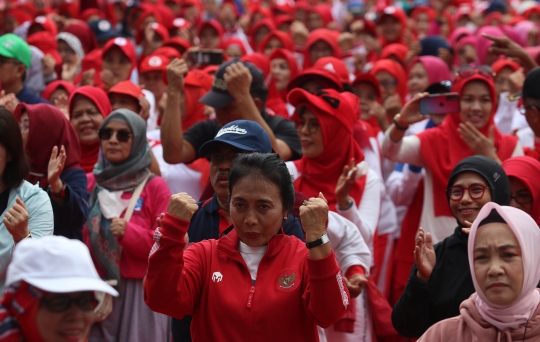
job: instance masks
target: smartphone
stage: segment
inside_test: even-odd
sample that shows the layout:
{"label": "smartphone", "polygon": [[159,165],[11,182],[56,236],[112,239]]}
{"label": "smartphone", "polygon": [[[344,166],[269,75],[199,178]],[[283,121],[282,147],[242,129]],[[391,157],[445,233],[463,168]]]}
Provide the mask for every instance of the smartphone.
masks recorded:
{"label": "smartphone", "polygon": [[460,102],[459,93],[454,92],[452,93],[434,94],[427,97],[421,99],[419,105],[420,109],[420,113],[423,115],[439,114],[460,113]]}
{"label": "smartphone", "polygon": [[218,49],[214,50],[203,50],[195,52],[193,56],[194,56],[194,61],[196,64],[203,65],[221,65],[223,61],[223,50],[219,50]]}

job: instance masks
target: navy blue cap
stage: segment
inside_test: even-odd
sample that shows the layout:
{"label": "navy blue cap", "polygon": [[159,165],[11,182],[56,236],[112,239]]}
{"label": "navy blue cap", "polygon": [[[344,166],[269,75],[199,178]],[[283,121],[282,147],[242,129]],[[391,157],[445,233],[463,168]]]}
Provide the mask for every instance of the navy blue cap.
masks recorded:
{"label": "navy blue cap", "polygon": [[272,147],[269,136],[266,132],[258,123],[248,120],[236,120],[224,125],[216,135],[214,139],[209,141],[202,145],[199,151],[200,155],[205,156],[209,155],[212,151],[216,149],[216,145],[224,143],[239,149],[243,151],[250,152],[268,153],[272,152]]}
{"label": "navy blue cap", "polygon": [[214,81],[211,90],[198,101],[214,108],[223,108],[230,104],[235,99],[229,94],[224,76],[226,68],[231,64],[239,62],[249,69],[252,76],[252,82],[250,87],[250,91],[265,89],[264,80],[264,73],[253,64],[249,62],[240,61],[239,59],[234,59],[220,65],[214,76]]}
{"label": "navy blue cap", "polygon": [[451,48],[446,39],[440,36],[430,36],[420,40],[421,47],[421,51],[418,56],[432,56],[439,57],[439,48],[443,48],[451,50]]}
{"label": "navy blue cap", "polygon": [[90,22],[89,25],[94,33],[98,42],[108,41],[113,38],[119,37],[120,35],[114,28],[110,22],[106,20],[101,19]]}

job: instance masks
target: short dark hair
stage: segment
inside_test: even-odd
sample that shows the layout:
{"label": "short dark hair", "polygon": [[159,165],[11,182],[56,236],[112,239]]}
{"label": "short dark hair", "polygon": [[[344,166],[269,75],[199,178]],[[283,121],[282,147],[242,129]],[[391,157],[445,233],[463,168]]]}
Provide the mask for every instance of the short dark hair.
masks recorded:
{"label": "short dark hair", "polygon": [[242,178],[248,177],[255,177],[269,182],[274,184],[278,187],[284,209],[292,213],[295,201],[295,193],[292,178],[285,163],[280,159],[278,154],[272,153],[253,153],[247,154],[241,153],[235,160],[234,165],[230,173],[229,180],[229,201],[234,187]]}
{"label": "short dark hair", "polygon": [[7,157],[11,159],[6,164],[2,177],[2,181],[6,187],[11,188],[20,186],[30,171],[30,166],[28,158],[24,150],[21,132],[18,124],[13,114],[4,107],[0,105],[0,143],[6,150]]}
{"label": "short dark hair", "polygon": [[268,95],[268,88],[266,87],[261,87],[263,88],[256,89],[252,89],[250,90],[250,94],[253,99],[258,98],[261,102],[261,108],[264,109],[265,107]]}

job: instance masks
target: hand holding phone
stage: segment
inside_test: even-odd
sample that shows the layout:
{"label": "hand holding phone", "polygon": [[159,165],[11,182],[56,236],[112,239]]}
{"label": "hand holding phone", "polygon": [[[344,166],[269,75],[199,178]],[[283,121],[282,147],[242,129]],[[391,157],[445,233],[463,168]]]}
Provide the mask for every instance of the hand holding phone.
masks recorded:
{"label": "hand holding phone", "polygon": [[193,53],[194,61],[195,64],[202,65],[221,65],[223,61],[223,50],[216,49],[214,50],[201,50]]}
{"label": "hand holding phone", "polygon": [[426,97],[421,99],[419,104],[420,114],[425,115],[435,115],[439,114],[460,113],[460,100],[459,93],[455,92],[451,93],[437,94],[430,95]]}

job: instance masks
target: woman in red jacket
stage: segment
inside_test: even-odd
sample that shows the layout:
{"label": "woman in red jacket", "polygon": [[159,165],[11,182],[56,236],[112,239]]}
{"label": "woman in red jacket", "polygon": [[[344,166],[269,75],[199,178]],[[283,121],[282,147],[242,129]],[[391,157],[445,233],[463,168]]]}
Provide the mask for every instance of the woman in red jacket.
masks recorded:
{"label": "woman in red jacket", "polygon": [[[156,242],[150,254],[145,283],[145,300],[152,310],[178,318],[190,314],[194,316],[191,327],[193,341],[318,341],[317,326],[327,327],[339,320],[347,310],[350,298],[325,231],[328,214],[328,205],[322,193],[304,202],[300,209],[300,218],[305,231],[307,244],[294,237],[284,235],[281,224],[294,204],[294,188],[287,167],[277,154],[255,154],[240,155],[229,175],[230,213],[234,226],[229,233],[218,240],[209,240],[194,244],[184,251],[189,221],[198,208],[196,201],[184,192],[171,197],[167,213],[163,216],[161,228],[156,229],[154,238]],[[242,134],[232,131],[227,134]]]}

